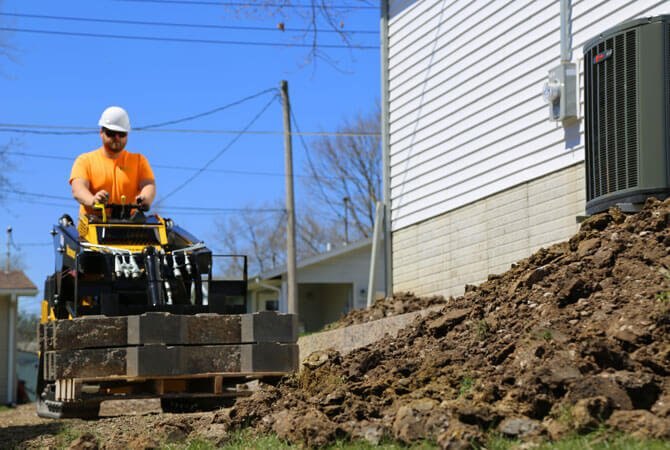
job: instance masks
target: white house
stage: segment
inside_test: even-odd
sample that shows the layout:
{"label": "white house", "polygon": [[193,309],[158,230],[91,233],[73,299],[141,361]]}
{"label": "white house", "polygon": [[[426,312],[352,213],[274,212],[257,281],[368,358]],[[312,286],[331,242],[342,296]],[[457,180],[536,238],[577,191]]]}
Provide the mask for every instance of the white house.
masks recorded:
{"label": "white house", "polygon": [[[366,239],[336,248],[327,252],[297,262],[297,270],[299,323],[302,331],[317,331],[325,325],[338,319],[344,314],[352,309],[365,308],[367,301],[372,245],[372,239]],[[287,312],[287,269],[283,267],[249,278],[247,306],[248,311],[277,310]],[[383,254],[380,250],[377,256],[374,298],[383,297],[384,283],[383,273],[384,269]]]}
{"label": "white house", "polygon": [[18,298],[22,296],[35,296],[38,292],[37,288],[26,276],[22,271],[15,270],[10,272],[0,271],[0,404],[12,404],[16,402],[17,383],[16,352],[16,327]]}
{"label": "white house", "polygon": [[488,274],[506,271],[511,263],[527,256],[537,249],[567,238],[577,231],[576,217],[585,212],[585,194],[582,45],[603,31],[629,19],[670,13],[670,2],[651,0],[575,0],[571,2],[571,59],[577,65],[578,123],[568,126],[549,120],[548,107],[541,94],[549,70],[560,63],[560,0],[470,1],[436,0],[382,0],[382,26],[383,132],[387,212],[390,223],[393,291],[412,291],[419,295],[462,293],[463,285],[484,280]]}

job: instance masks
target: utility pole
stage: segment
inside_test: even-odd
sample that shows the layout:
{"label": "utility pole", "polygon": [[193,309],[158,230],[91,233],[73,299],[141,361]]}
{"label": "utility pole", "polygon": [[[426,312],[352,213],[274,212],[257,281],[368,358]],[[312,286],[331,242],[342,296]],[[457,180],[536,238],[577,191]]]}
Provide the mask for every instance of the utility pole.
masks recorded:
{"label": "utility pole", "polygon": [[7,230],[7,241],[6,256],[5,273],[9,273],[10,271],[10,249],[11,237],[12,227],[8,225]]}
{"label": "utility pole", "polygon": [[348,245],[349,241],[348,232],[348,208],[350,199],[349,197],[345,197],[343,198],[344,206],[344,229],[345,245]]}
{"label": "utility pole", "polygon": [[285,156],[285,179],[286,199],[287,221],[287,284],[288,290],[287,294],[288,308],[288,313],[298,315],[298,295],[296,271],[295,216],[295,210],[293,180],[292,139],[290,117],[290,107],[288,89],[288,84],[286,80],[281,80],[281,93],[283,109],[284,138]]}

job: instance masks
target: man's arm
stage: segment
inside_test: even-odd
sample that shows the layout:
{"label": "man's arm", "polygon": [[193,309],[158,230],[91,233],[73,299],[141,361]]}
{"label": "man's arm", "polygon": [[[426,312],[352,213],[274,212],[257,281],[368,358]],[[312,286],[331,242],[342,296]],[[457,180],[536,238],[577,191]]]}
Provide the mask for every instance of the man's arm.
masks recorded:
{"label": "man's arm", "polygon": [[88,207],[93,207],[97,203],[106,203],[110,195],[105,190],[101,190],[94,194],[91,194],[89,181],[81,178],[74,178],[71,183],[72,193],[73,197],[81,204]]}
{"label": "man's arm", "polygon": [[156,194],[156,189],[155,182],[152,178],[148,180],[141,180],[139,184],[140,192],[135,201],[139,204],[140,203],[148,207],[152,204],[155,198]]}

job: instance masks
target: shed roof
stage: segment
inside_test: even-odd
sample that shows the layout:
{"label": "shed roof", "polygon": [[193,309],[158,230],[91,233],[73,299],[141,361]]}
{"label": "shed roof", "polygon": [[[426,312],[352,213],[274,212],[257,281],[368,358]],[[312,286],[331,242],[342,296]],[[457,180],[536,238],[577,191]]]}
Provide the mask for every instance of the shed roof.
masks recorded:
{"label": "shed roof", "polygon": [[23,271],[15,270],[7,272],[0,270],[0,293],[5,293],[23,295],[29,295],[33,296],[37,294],[38,290],[31,280],[27,277]]}

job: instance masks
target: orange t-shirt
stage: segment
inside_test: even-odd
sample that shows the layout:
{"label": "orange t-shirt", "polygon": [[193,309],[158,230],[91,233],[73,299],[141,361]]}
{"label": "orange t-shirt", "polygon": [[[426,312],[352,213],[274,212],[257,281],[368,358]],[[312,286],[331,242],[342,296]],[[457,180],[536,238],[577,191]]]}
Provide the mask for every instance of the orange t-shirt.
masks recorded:
{"label": "orange t-shirt", "polygon": [[[87,180],[90,184],[89,188],[92,194],[104,189],[109,193],[109,203],[121,204],[121,196],[126,195],[126,203],[135,203],[135,198],[140,192],[140,181],[154,180],[154,174],[146,158],[142,155],[123,150],[116,159],[106,157],[103,146],[93,151],[82,154],[75,161],[72,167],[69,184],[76,178]],[[79,213],[93,212],[82,205]]]}

